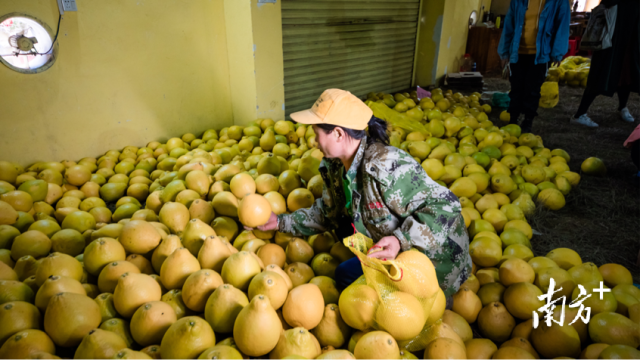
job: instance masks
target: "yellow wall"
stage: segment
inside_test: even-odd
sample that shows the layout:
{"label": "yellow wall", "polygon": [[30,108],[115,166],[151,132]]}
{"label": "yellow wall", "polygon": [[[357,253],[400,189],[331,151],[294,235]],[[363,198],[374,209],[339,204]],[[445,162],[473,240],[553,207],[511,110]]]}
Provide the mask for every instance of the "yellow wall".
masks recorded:
{"label": "yellow wall", "polygon": [[277,120],[284,118],[284,85],[281,12],[280,1],[275,4],[270,3],[258,4],[257,0],[244,1],[234,0],[225,0],[225,9],[227,36],[230,64],[231,94],[233,105],[234,120],[236,124],[242,125],[259,118],[270,118]]}
{"label": "yellow wall", "polygon": [[465,53],[468,33],[468,19],[473,10],[477,10],[480,22],[483,14],[481,10],[484,4],[485,12],[491,8],[492,0],[423,0],[419,26],[415,80],[416,85],[426,86],[440,83],[445,74],[459,71]]}
{"label": "yellow wall", "polygon": [[[98,156],[110,149],[132,145],[141,146],[152,140],[162,140],[188,132],[197,133],[209,128],[219,128],[233,124],[230,92],[225,21],[222,0],[77,0],[79,12],[66,12],[62,21],[59,39],[59,57],[51,69],[36,75],[19,74],[0,64],[0,159],[27,164],[42,160],[78,159],[87,156]],[[15,12],[22,12],[39,18],[55,29],[58,17],[57,0],[0,0],[0,15]]]}
{"label": "yellow wall", "polygon": [[479,11],[483,0],[456,0],[454,1],[446,1],[444,10],[442,31],[438,54],[436,77],[439,80],[448,73],[454,73],[459,72],[466,51],[466,47],[468,32],[468,20],[470,15],[473,10]]}
{"label": "yellow wall", "polygon": [[445,5],[445,0],[423,0],[420,17],[418,37],[416,52],[417,60],[415,66],[415,84],[423,86],[434,84],[436,82],[438,55],[440,47],[443,22],[443,16]]}

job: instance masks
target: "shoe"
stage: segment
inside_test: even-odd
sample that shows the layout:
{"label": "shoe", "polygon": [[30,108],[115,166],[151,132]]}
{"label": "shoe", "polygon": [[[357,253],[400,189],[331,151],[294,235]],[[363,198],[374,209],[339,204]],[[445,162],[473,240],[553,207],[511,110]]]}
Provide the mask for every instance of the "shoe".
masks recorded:
{"label": "shoe", "polygon": [[510,122],[509,121],[509,125],[513,124],[514,125],[519,125],[521,115],[518,115],[518,116],[514,118],[512,115]]}
{"label": "shoe", "polygon": [[599,125],[591,120],[587,115],[588,114],[584,114],[577,118],[577,119],[572,116],[570,120],[571,125],[572,124],[578,124],[594,128],[599,127]]}
{"label": "shoe", "polygon": [[631,114],[630,113],[628,108],[626,107],[621,110],[620,111],[620,116],[622,119],[623,120],[627,122],[633,123],[635,120]]}

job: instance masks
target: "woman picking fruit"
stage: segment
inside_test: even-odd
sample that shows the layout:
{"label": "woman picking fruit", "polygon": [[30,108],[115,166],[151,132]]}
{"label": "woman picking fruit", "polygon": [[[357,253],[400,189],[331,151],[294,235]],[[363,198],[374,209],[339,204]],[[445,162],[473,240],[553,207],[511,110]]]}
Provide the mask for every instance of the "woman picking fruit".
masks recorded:
{"label": "woman picking fruit", "polygon": [[[469,253],[469,242],[458,198],[446,188],[439,185],[429,177],[421,166],[406,152],[388,145],[387,123],[373,116],[372,110],[351,93],[337,89],[328,89],[322,94],[311,109],[291,114],[292,119],[303,124],[313,125],[319,149],[325,154],[319,169],[325,184],[322,198],[318,199],[311,208],[300,209],[290,214],[272,215],[266,224],[257,228],[263,231],[274,230],[299,236],[309,236],[327,231],[335,230],[339,238],[343,238],[357,231],[373,239],[376,243],[369,256],[382,259],[395,259],[399,252],[415,248],[427,255],[435,266],[439,283],[447,298],[451,297],[470,274],[472,265]],[[343,289],[363,274],[359,260],[353,257],[336,268],[336,284]]]}

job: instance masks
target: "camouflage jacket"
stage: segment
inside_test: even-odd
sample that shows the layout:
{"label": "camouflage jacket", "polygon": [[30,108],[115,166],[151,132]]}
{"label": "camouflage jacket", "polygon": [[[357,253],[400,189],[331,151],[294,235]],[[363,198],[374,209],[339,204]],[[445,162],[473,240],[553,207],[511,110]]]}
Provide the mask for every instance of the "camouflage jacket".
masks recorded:
{"label": "camouflage jacket", "polygon": [[[378,142],[369,145],[363,138],[352,165],[345,176],[351,181],[353,222],[357,231],[377,241],[386,236],[397,236],[404,252],[414,247],[426,254],[435,266],[440,286],[447,297],[454,294],[471,273],[472,262],[469,253],[469,241],[458,198],[451,192],[431,179],[424,170],[407,152]],[[346,202],[341,177],[344,167],[340,160],[324,158],[320,166],[320,172],[324,181],[323,195],[310,208],[300,209],[290,214],[278,215],[279,231],[300,236],[307,236],[336,229],[338,225],[336,220],[347,213],[345,206]]]}

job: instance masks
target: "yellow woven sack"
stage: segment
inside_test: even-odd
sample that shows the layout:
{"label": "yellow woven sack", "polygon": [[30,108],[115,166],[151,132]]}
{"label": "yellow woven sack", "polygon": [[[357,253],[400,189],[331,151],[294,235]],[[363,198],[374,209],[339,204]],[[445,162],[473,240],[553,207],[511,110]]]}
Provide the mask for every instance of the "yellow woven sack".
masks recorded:
{"label": "yellow woven sack", "polygon": [[438,284],[434,266],[426,255],[416,250],[401,252],[395,260],[380,260],[366,255],[373,246],[373,240],[357,232],[352,236],[345,238],[343,242],[359,259],[362,265],[364,275],[342,292],[339,303],[341,315],[347,324],[359,330],[374,329],[388,332],[399,342],[413,343],[420,347],[416,338],[429,335],[426,330],[437,320],[431,318],[433,305],[441,289]]}
{"label": "yellow woven sack", "polygon": [[559,87],[557,82],[552,82],[548,81],[542,84],[541,91],[541,97],[539,101],[539,106],[545,108],[553,108],[558,104],[559,100]]}
{"label": "yellow woven sack", "polygon": [[428,131],[424,125],[402,113],[396,111],[390,108],[386,104],[370,101],[365,102],[373,111],[373,113],[376,117],[386,121],[393,126],[399,127],[409,132],[417,131],[423,133],[428,133]]}

